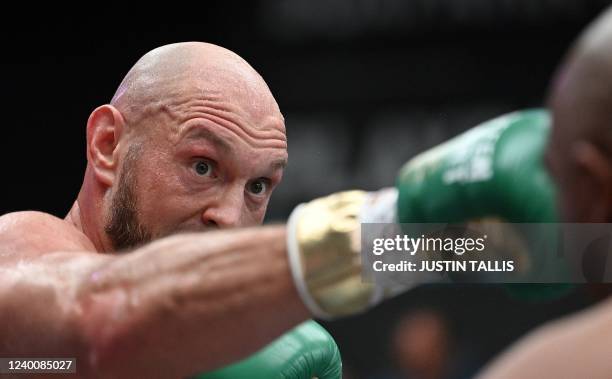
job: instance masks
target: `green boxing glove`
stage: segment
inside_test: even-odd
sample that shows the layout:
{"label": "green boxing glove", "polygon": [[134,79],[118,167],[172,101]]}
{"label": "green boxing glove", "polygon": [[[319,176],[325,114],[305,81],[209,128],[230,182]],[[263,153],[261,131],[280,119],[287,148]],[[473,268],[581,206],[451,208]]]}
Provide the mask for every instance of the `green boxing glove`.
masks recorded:
{"label": "green boxing glove", "polygon": [[[460,223],[494,218],[509,223],[552,223],[558,220],[555,203],[555,188],[544,166],[542,159],[550,128],[550,118],[547,110],[535,109],[507,114],[484,123],[412,159],[401,170],[398,179],[398,221],[402,223]],[[510,284],[505,286],[511,294],[526,300],[542,300],[555,298],[566,293],[572,286],[565,284]],[[529,259],[542,270],[558,270],[563,268],[547,265],[547,257],[537,256],[537,249],[530,253]]]}
{"label": "green boxing glove", "polygon": [[[375,192],[353,191],[340,192],[302,204],[293,211],[287,223],[287,250],[295,285],[304,303],[316,317],[332,319],[362,312],[393,296],[409,290],[413,287],[437,279],[426,275],[411,275],[413,282],[390,287],[379,286],[362,280],[362,273],[360,229],[362,223],[467,223],[491,219],[514,223],[551,223],[557,220],[554,186],[542,164],[542,155],[550,127],[549,114],[544,110],[536,109],[508,114],[482,124],[410,160],[399,173],[396,188],[386,188]],[[566,292],[567,285],[515,285],[506,286],[521,298],[538,300],[553,298]],[[530,253],[531,249],[513,249],[512,253],[521,253],[520,259],[528,259],[536,275],[558,276],[558,266],[547,264],[551,257],[544,253]],[[546,235],[546,242],[556,240],[554,235]],[[520,235],[515,241],[524,242]],[[524,282],[536,282],[530,278]],[[517,231],[507,230],[515,235]]]}
{"label": "green boxing glove", "polygon": [[550,119],[547,111],[538,109],[511,113],[481,124],[454,138],[410,160],[401,170],[398,179],[398,220],[403,223],[420,222],[432,222],[451,223],[487,217],[496,217],[508,222],[523,223],[556,222],[555,191],[550,179],[542,164],[542,156],[550,127]]}
{"label": "green boxing glove", "polygon": [[255,354],[239,362],[212,372],[195,376],[195,379],[239,379],[243,378],[254,379],[338,379],[342,377],[342,365],[340,353],[335,342],[326,330],[314,321],[307,321],[288,332]]}

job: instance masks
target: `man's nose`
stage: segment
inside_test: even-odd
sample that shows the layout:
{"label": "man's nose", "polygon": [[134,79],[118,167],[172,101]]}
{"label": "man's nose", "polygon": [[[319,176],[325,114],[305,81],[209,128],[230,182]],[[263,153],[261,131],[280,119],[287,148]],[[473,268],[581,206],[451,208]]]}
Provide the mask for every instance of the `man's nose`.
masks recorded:
{"label": "man's nose", "polygon": [[242,213],[244,206],[244,191],[242,186],[235,186],[227,189],[209,206],[203,211],[202,216],[203,223],[208,226],[223,228],[228,228],[240,226]]}

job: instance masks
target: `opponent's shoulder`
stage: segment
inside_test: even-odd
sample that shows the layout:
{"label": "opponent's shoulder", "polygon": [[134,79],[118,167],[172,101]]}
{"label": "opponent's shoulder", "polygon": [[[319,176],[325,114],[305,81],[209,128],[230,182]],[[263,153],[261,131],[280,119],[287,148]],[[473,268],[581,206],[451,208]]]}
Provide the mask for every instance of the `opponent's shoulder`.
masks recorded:
{"label": "opponent's shoulder", "polygon": [[5,253],[40,253],[56,251],[75,251],[89,249],[91,243],[87,237],[75,227],[64,220],[47,213],[35,211],[21,211],[7,214],[0,216],[0,254]]}

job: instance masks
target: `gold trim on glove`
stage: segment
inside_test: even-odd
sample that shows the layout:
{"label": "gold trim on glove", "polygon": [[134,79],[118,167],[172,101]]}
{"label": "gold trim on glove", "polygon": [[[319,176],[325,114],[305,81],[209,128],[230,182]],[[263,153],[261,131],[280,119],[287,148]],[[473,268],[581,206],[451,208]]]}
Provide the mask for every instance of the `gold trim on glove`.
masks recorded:
{"label": "gold trim on glove", "polygon": [[311,297],[323,311],[333,317],[357,313],[368,308],[374,293],[374,286],[370,283],[364,283],[361,278],[362,270],[360,250],[361,229],[359,215],[366,200],[367,193],[363,191],[347,191],[314,200],[300,208],[296,226],[296,235],[300,256],[303,278]]}

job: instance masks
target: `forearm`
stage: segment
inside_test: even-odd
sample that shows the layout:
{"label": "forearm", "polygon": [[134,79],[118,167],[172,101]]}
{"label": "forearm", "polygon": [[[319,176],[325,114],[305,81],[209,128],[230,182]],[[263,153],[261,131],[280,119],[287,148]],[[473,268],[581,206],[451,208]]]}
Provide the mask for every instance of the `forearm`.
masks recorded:
{"label": "forearm", "polygon": [[235,361],[258,349],[309,316],[295,291],[286,256],[284,226],[171,236],[121,256],[72,252],[58,252],[18,261],[4,259],[0,264],[0,357],[76,357],[78,377],[179,377],[189,373],[204,371]]}
{"label": "forearm", "polygon": [[[77,358],[77,376],[66,376],[83,378],[91,376],[87,365],[89,348],[89,344],[80,329],[80,321],[85,317],[78,301],[78,290],[86,273],[112,258],[101,254],[81,253],[67,253],[60,252],[42,255],[32,261],[26,258],[17,262],[4,259],[0,261],[0,357],[24,358],[31,357],[60,358]],[[26,378],[37,378],[41,375],[27,375]]]}
{"label": "forearm", "polygon": [[180,235],[160,240],[110,262],[92,271],[81,289],[83,310],[88,317],[83,320],[88,340],[94,341],[90,363],[100,370],[118,370],[130,376],[125,370],[133,367],[138,375],[170,377],[198,371],[204,371],[232,362],[256,350],[309,316],[296,293],[286,258],[284,226],[269,227],[198,234]]}

